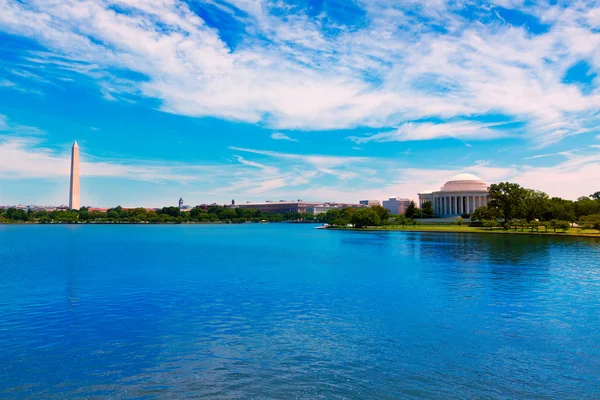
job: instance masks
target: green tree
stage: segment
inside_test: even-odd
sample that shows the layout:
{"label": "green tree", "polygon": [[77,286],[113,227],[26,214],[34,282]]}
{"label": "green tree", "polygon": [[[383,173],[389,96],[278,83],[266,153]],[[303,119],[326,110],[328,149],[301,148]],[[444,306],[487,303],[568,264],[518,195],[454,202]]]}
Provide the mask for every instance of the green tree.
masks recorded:
{"label": "green tree", "polygon": [[354,227],[358,228],[362,228],[368,226],[377,226],[382,221],[376,211],[371,208],[364,208],[358,210],[354,213],[352,215],[350,219],[350,223],[354,225]]}
{"label": "green tree", "polygon": [[[191,209],[189,213],[190,214],[190,218],[197,221],[201,220],[201,216],[207,214],[206,210],[204,210],[198,207],[194,207],[196,208]],[[237,209],[240,210],[242,209]]]}
{"label": "green tree", "polygon": [[402,214],[401,214],[394,216],[394,223],[402,226],[406,226],[409,222],[408,218],[406,218],[406,216]]}
{"label": "green tree", "polygon": [[504,219],[505,223],[509,223],[516,215],[522,204],[525,192],[525,189],[516,183],[502,182],[501,183],[493,184],[489,186],[489,194],[490,200],[488,204],[489,208],[496,208],[501,214]]}
{"label": "green tree", "polygon": [[589,196],[590,197],[595,200],[600,200],[600,191],[598,191],[594,193]]}
{"label": "green tree", "polygon": [[237,213],[232,209],[229,208],[222,210],[219,216],[219,219],[223,221],[229,221],[234,219],[237,218]]}
{"label": "green tree", "polygon": [[575,203],[569,200],[565,200],[561,198],[553,197],[546,204],[545,209],[543,213],[543,217],[546,221],[555,220],[561,220],[568,221],[572,222],[576,220],[575,207]]}
{"label": "green tree", "polygon": [[9,208],[4,212],[5,218],[14,221],[28,221],[29,217],[28,213],[21,209],[17,209],[13,207],[12,207],[10,208]]}
{"label": "green tree", "polygon": [[424,218],[433,218],[434,216],[434,211],[432,202],[427,200],[423,202],[421,209],[423,219]]}
{"label": "green tree", "polygon": [[594,200],[587,197],[581,197],[574,203],[575,209],[575,214],[577,218],[584,216],[596,214],[600,213],[600,201]]}
{"label": "green tree", "polygon": [[491,208],[487,206],[481,206],[474,210],[470,217],[471,220],[476,221],[482,221],[480,222],[486,221],[495,220],[494,221],[500,217],[499,211],[495,208]]}
{"label": "green tree", "polygon": [[583,229],[595,229],[600,230],[600,213],[598,214],[590,215],[581,217],[580,222],[579,221],[580,225]]}
{"label": "green tree", "polygon": [[523,218],[528,222],[532,221],[532,220],[541,218],[549,197],[546,193],[530,189],[523,189],[523,196],[520,209],[518,211],[518,215]]}
{"label": "green tree", "polygon": [[160,215],[163,214],[164,214],[168,215],[172,217],[177,217],[181,215],[181,211],[178,207],[172,206],[168,207],[164,207],[160,210],[156,212]]}
{"label": "green tree", "polygon": [[411,201],[407,207],[404,213],[405,216],[410,219],[414,217],[415,217],[417,210],[416,206],[414,202],[415,201]]}
{"label": "green tree", "polygon": [[390,216],[390,214],[389,210],[385,208],[380,205],[376,205],[370,208],[379,216],[381,222],[385,222],[389,220]]}

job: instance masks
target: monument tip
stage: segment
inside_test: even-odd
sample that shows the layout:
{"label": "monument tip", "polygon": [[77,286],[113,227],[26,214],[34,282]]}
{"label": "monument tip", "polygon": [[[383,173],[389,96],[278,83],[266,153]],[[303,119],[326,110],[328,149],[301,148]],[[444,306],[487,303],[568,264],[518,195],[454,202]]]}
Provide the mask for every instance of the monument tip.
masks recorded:
{"label": "monument tip", "polygon": [[74,149],[75,147],[79,147],[77,141],[74,141],[73,145]]}

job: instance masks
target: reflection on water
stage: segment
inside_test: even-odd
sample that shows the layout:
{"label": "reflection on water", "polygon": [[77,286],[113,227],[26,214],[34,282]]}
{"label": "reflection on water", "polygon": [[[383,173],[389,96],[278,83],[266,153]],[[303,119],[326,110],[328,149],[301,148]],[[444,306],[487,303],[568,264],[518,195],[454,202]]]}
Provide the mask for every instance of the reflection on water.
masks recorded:
{"label": "reflection on water", "polygon": [[600,384],[600,241],[528,236],[382,232],[370,233],[315,230],[306,225],[269,224],[244,226],[37,226],[0,228],[0,316],[0,393],[7,398],[117,397],[172,398],[188,396],[203,398],[445,398],[450,397],[597,398]]}

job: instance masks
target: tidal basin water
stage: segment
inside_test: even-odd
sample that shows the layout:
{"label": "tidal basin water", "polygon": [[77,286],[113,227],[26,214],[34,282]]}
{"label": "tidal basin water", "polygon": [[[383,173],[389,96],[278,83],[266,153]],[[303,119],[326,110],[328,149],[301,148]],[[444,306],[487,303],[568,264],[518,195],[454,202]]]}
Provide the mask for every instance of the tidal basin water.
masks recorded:
{"label": "tidal basin water", "polygon": [[207,226],[0,226],[0,398],[18,399],[81,398],[271,398],[342,399],[401,398],[549,398],[596,399],[600,397],[600,240],[527,236],[386,232],[319,231],[311,225],[284,224]]}

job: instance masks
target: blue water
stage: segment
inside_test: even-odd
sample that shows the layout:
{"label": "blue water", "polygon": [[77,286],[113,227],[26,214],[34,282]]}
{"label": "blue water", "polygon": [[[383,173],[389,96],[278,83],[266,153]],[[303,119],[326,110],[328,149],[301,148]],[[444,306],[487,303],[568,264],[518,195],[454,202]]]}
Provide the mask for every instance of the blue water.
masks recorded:
{"label": "blue water", "polygon": [[377,398],[600,398],[600,240],[525,236],[384,232],[375,233],[315,230],[312,225],[256,224],[219,226],[0,226],[0,398],[67,398],[328,398],[360,399]]}

